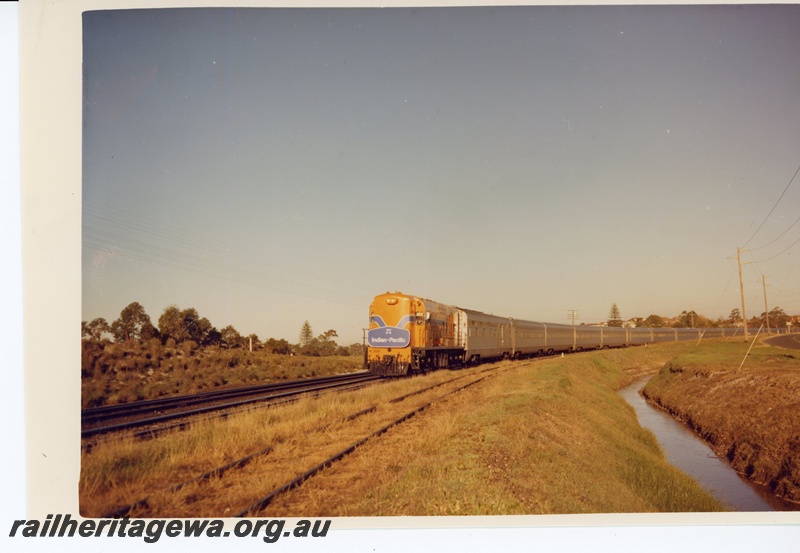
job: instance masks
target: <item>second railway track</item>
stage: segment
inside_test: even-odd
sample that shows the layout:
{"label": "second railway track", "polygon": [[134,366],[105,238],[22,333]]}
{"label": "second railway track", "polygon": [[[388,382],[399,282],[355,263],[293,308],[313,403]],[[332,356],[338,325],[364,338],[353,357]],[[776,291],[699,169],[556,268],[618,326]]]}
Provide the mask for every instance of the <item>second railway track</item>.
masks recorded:
{"label": "second railway track", "polygon": [[86,409],[81,412],[82,427],[81,438],[88,438],[101,434],[165,423],[179,419],[220,411],[225,411],[261,402],[287,401],[306,394],[318,394],[337,389],[364,385],[380,378],[365,372],[322,377],[224,390],[218,390],[195,394]]}

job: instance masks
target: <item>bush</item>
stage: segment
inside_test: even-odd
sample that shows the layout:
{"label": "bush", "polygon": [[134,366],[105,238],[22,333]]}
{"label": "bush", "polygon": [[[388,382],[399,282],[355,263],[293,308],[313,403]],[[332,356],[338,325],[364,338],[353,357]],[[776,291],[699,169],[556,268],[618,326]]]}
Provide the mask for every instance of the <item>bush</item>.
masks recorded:
{"label": "bush", "polygon": [[82,345],[81,374],[83,378],[94,376],[98,364],[98,360],[103,357],[103,348],[99,343],[83,340]]}
{"label": "bush", "polygon": [[180,343],[176,350],[174,341],[163,346],[157,339],[144,342],[110,343],[83,340],[82,345],[82,406],[113,404],[123,401],[134,401],[141,398],[148,399],[166,395],[195,393],[204,388],[246,386],[256,381],[293,380],[313,375],[327,375],[359,369],[358,359],[351,357],[311,357],[274,354],[267,351],[251,352],[242,349],[226,350],[215,347],[199,347],[196,342],[188,340]]}
{"label": "bush", "polygon": [[190,355],[196,350],[198,346],[197,342],[191,340],[187,340],[179,343],[178,349],[185,355]]}

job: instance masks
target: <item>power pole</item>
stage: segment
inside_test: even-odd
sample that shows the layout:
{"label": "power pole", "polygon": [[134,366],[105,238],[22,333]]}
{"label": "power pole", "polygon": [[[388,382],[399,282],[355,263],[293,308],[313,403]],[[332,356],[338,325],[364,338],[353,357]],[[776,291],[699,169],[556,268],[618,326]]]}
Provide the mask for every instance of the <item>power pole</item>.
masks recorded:
{"label": "power pole", "polygon": [[766,285],[765,280],[765,276],[766,275],[762,274],[762,282],[764,294],[765,308],[765,317],[767,330],[767,334],[771,333],[770,332],[769,316],[769,312],[767,302]]}
{"label": "power pole", "polygon": [[367,334],[369,329],[367,328],[362,328],[362,338],[363,360],[363,365],[365,369],[368,368],[368,351],[366,343]]}
{"label": "power pole", "polygon": [[578,310],[574,310],[570,309],[572,310],[567,310],[568,312],[568,319],[571,319],[571,322],[572,326],[575,326],[575,320],[578,316]]}
{"label": "power pole", "polygon": [[737,246],[737,258],[739,277],[740,285],[740,289],[742,309],[742,314],[745,340],[749,340],[748,332],[746,312],[745,305],[745,299],[743,285],[742,267],[741,256],[741,249]]}

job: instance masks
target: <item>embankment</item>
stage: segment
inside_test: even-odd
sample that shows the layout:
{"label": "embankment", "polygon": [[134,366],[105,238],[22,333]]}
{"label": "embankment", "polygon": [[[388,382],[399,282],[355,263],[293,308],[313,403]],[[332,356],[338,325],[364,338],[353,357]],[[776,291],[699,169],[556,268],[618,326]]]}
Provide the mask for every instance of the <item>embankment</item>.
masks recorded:
{"label": "embankment", "polygon": [[718,455],[727,458],[733,468],[754,482],[769,486],[777,496],[793,502],[800,502],[800,354],[756,343],[745,360],[749,344],[742,342],[729,342],[711,345],[694,352],[681,355],[670,361],[650,381],[642,392],[647,400],[672,414],[706,440]]}

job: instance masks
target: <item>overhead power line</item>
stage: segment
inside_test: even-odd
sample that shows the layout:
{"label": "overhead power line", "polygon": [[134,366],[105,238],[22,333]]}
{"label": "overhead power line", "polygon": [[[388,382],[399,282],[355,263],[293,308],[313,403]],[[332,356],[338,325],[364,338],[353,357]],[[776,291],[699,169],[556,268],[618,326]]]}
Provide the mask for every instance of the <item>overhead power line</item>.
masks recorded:
{"label": "overhead power line", "polygon": [[764,245],[757,248],[752,248],[751,251],[755,251],[763,249],[769,246],[775,242],[783,236],[800,221],[800,216],[790,226],[786,228],[783,232],[770,242]]}
{"label": "overhead power line", "polygon": [[800,243],[800,238],[798,238],[798,239],[782,251],[775,255],[769,258],[761,260],[757,263],[762,263],[768,261],[769,261],[781,255],[799,243]]}
{"label": "overhead power line", "polygon": [[760,230],[772,214],[791,185],[800,170],[800,165],[798,168],[773,207],[765,218],[756,230],[744,244],[742,247],[745,247]]}
{"label": "overhead power line", "polygon": [[323,275],[310,264],[306,267],[284,261],[280,263],[268,259],[264,250],[255,253],[242,244],[224,242],[211,235],[197,233],[94,202],[87,201],[84,210],[82,243],[84,248],[172,269],[177,269],[259,288],[353,305],[359,305],[360,290],[332,276]]}

